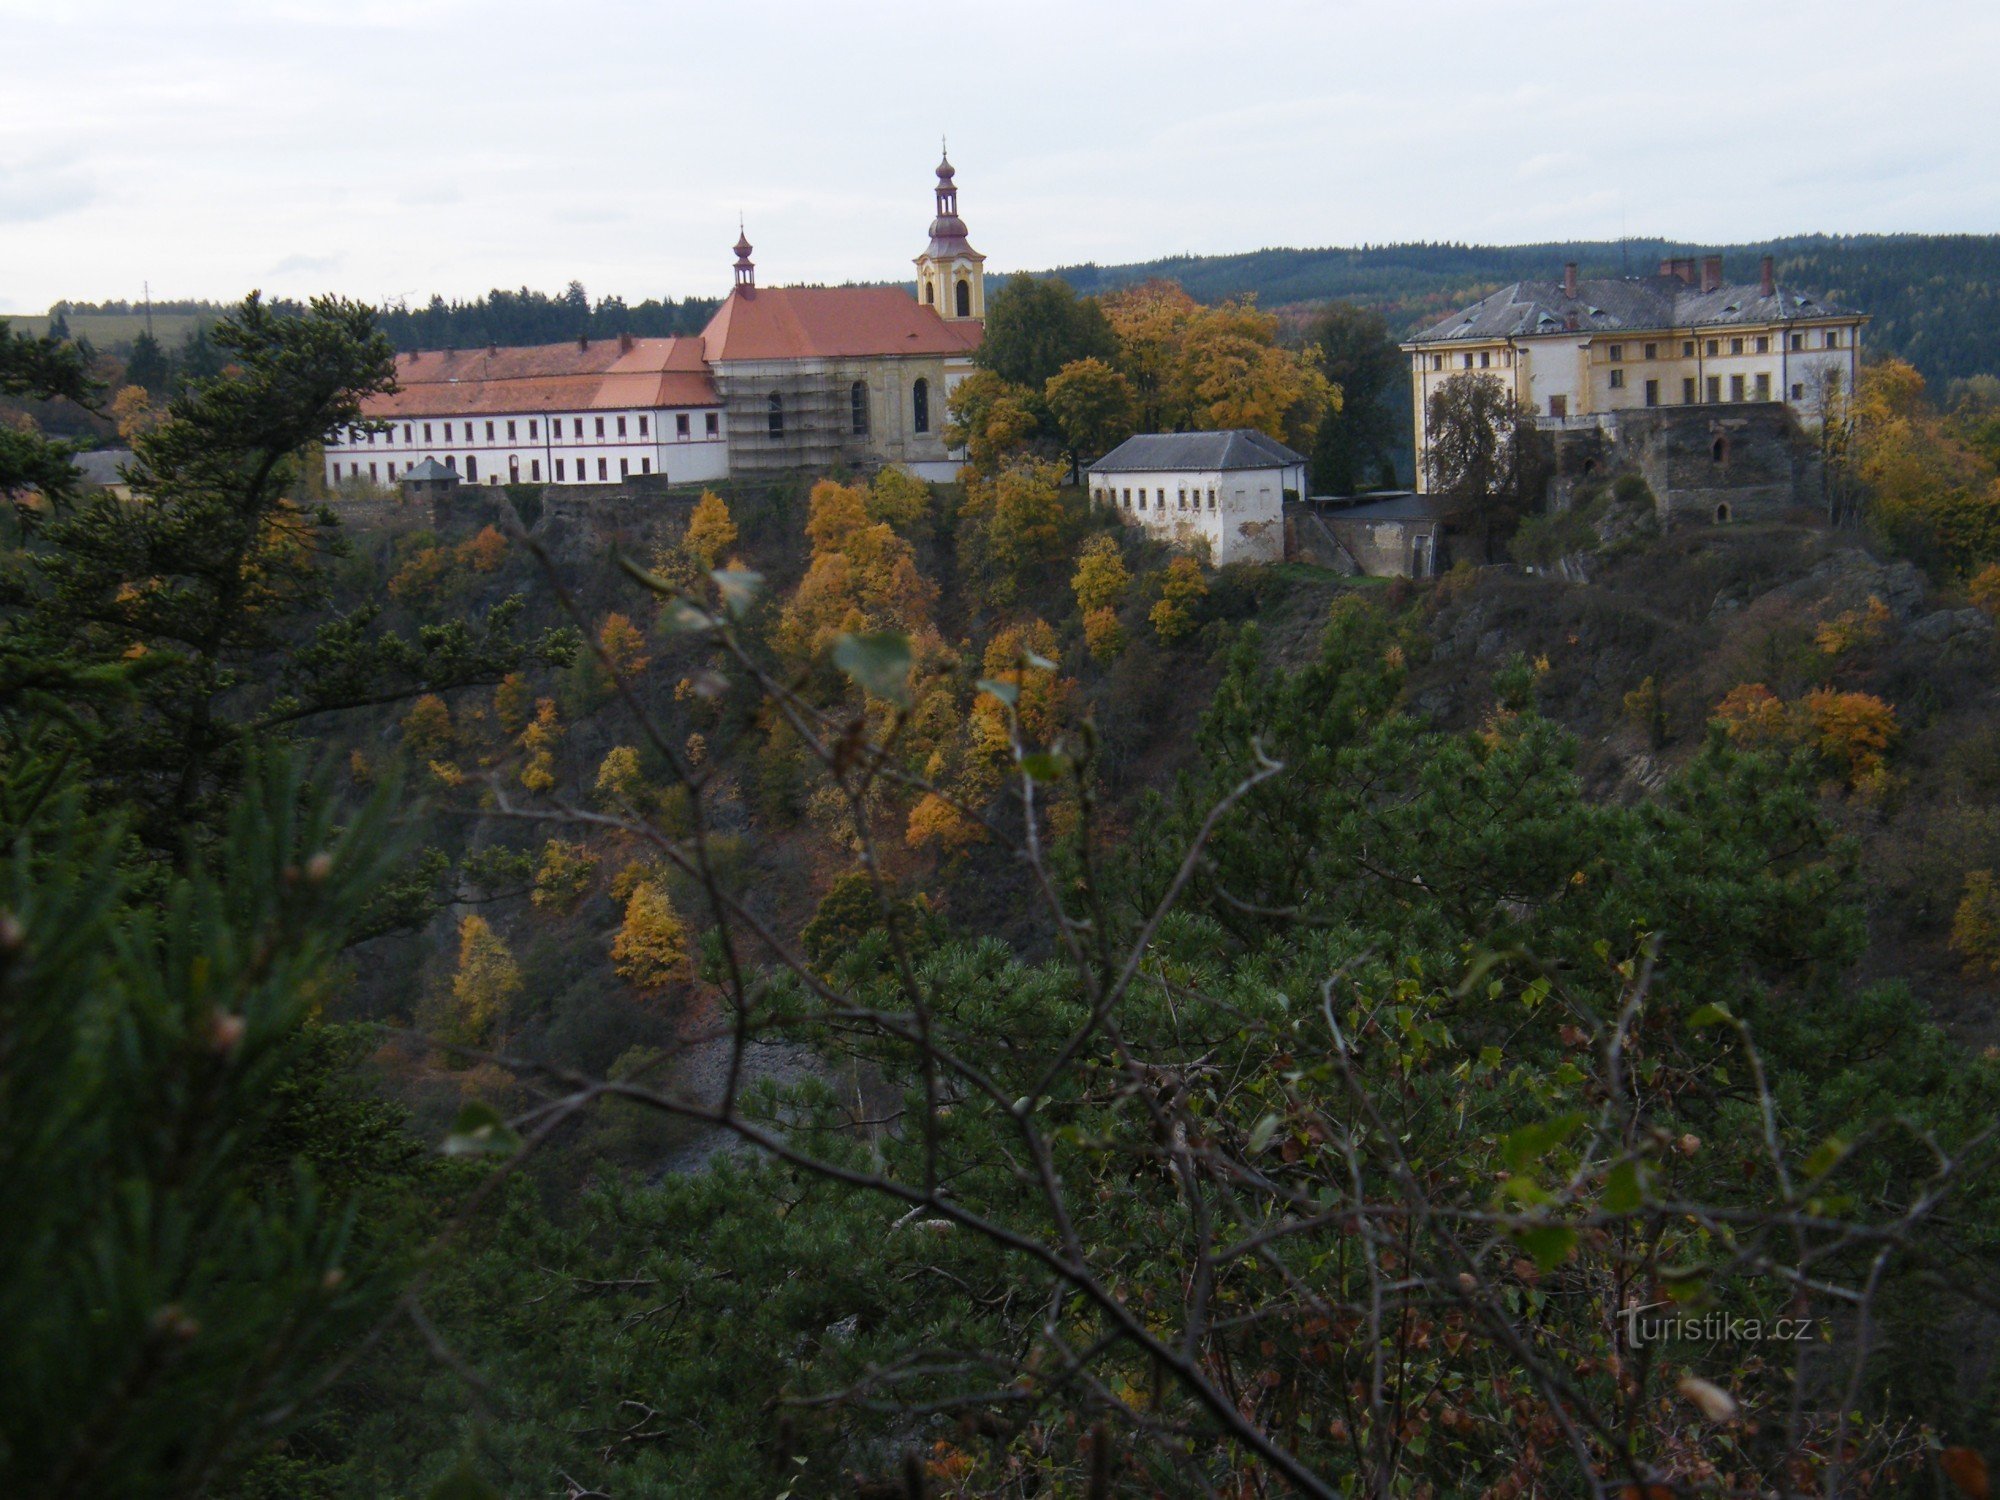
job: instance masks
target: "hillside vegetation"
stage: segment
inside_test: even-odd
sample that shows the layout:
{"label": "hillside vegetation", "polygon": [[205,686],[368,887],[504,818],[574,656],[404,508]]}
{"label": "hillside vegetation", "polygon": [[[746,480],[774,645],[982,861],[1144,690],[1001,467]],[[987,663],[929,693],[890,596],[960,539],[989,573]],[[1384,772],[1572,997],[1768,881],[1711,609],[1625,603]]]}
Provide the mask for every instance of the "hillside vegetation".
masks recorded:
{"label": "hillside vegetation", "polygon": [[[1993,470],[1974,413],[1941,415],[1902,366],[1856,429],[1855,480],[1899,519],[1880,534],[1806,526],[1564,535],[1548,573],[1466,567],[1426,585],[1347,580],[1305,564],[1216,570],[1086,502],[1060,455],[1147,404],[1194,424],[1244,418],[1312,440],[1338,406],[1325,373],[1258,309],[1208,306],[1158,285],[1100,303],[1028,285],[950,416],[973,461],[950,487],[884,469],[623,499],[472,485],[437,511],[317,487],[312,443],[392,379],[393,350],[368,309],[327,298],[294,315],[249,300],[214,329],[222,370],[182,381],[136,432],[135,500],[78,492],[40,433],[0,429],[0,945],[0,1492],[56,1497],[666,1497],[1441,1496],[1981,1493],[2000,1432],[2000,1060],[1984,1048],[2000,951]],[[4,337],[0,373],[38,400],[100,400],[76,347]]]}

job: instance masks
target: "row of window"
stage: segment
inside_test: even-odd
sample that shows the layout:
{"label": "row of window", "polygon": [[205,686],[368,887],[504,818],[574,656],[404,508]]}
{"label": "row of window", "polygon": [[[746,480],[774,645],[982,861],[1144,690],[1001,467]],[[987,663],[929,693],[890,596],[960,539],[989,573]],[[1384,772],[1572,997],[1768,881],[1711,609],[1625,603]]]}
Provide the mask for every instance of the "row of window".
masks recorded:
{"label": "row of window", "polygon": [[[1772,380],[1768,372],[1759,372],[1752,377],[1728,375],[1727,398],[1730,402],[1756,401],[1765,402],[1772,400]],[[1724,400],[1724,376],[1706,376],[1705,386],[1699,386],[1695,377],[1683,377],[1681,384],[1681,405],[1718,404]],[[1649,378],[1644,385],[1644,404],[1652,408],[1661,404],[1661,381]],[[1567,417],[1567,395],[1553,395],[1548,398],[1550,417]],[[1614,389],[1626,388],[1625,370],[1615,369],[1610,372],[1609,385]],[[1795,402],[1804,400],[1805,388],[1803,382],[1793,382],[1789,389],[1789,399]],[[1837,376],[1829,372],[1829,386],[1837,389]]]}
{"label": "row of window", "polygon": [[[1728,338],[1729,355],[1766,354],[1771,353],[1771,338],[1767,335]],[[1493,351],[1483,349],[1476,354],[1467,351],[1460,355],[1462,369],[1491,368]],[[1821,348],[1838,349],[1843,347],[1841,330],[1825,329]],[[1620,342],[1607,345],[1608,360],[1618,364],[1626,359],[1626,346]],[[1789,336],[1789,348],[1794,351],[1805,351],[1807,334],[1793,331]],[[1704,356],[1712,358],[1721,356],[1723,340],[1709,339],[1705,341]],[[1643,346],[1643,359],[1649,361],[1660,359],[1659,342],[1645,342]],[[1681,358],[1695,358],[1696,340],[1682,340]],[[1432,354],[1432,371],[1443,371],[1445,360],[1444,354]],[[1511,351],[1502,350],[1502,367],[1511,367],[1513,360]]]}
{"label": "row of window", "polygon": [[[607,434],[607,417],[594,417],[594,438],[604,439],[612,435],[621,439],[629,437],[627,416],[618,415],[613,432]],[[504,424],[506,442],[519,441],[517,420],[509,419],[502,422],[484,421],[484,438],[489,442],[498,441],[497,429]],[[421,441],[426,444],[433,442],[433,423],[402,423],[402,444],[414,445],[416,427],[421,427]],[[353,445],[375,445],[379,433],[350,428],[344,441]],[[692,438],[691,413],[676,413],[676,438],[684,441]],[[709,412],[705,413],[705,437],[719,436],[719,413]],[[586,441],[584,418],[574,418],[570,436],[576,441]],[[650,436],[648,415],[641,414],[636,417],[636,435],[642,439]],[[562,418],[549,419],[551,441],[560,441],[564,438]],[[539,419],[526,419],[527,440],[540,441]],[[461,422],[464,442],[477,441],[474,421]],[[454,442],[454,422],[443,421],[442,442]],[[396,442],[393,426],[379,435],[385,444]]]}
{"label": "row of window", "polygon": [[[478,456],[469,453],[465,458],[465,479],[470,482],[478,482]],[[589,482],[588,460],[580,458],[574,461],[575,482]],[[609,459],[600,457],[595,460],[597,482],[609,482]],[[568,461],[556,458],[553,462],[555,482],[568,481]],[[509,461],[509,483],[521,483],[520,460],[513,456]],[[542,481],[542,462],[538,459],[530,459],[528,481]],[[632,477],[631,459],[621,457],[617,460],[619,480]],[[367,479],[379,482],[385,477],[378,470],[378,463],[370,461],[366,465]],[[362,475],[363,463],[356,461],[348,464],[348,477],[359,479]],[[331,464],[331,478],[337,482],[343,477],[341,463],[336,461]],[[393,483],[397,477],[397,463],[387,462],[386,480]],[[642,476],[651,474],[650,458],[640,458],[638,471]],[[444,465],[457,473],[458,463],[456,455],[447,455],[443,460]],[[497,483],[497,476],[489,476],[488,483]]]}
{"label": "row of window", "polygon": [[[1093,489],[1093,498],[1097,503],[1109,506],[1116,504],[1125,509],[1144,511],[1149,508],[1148,490],[1141,486],[1135,493],[1131,488],[1116,489],[1106,486]],[[1198,487],[1192,490],[1182,486],[1178,491],[1178,508],[1182,510],[1202,510],[1202,490]],[[1168,490],[1161,488],[1153,491],[1153,508],[1163,512],[1167,509]],[[1216,490],[1210,486],[1206,491],[1206,508],[1211,511],[1216,510]],[[1190,493],[1194,497],[1190,505]]]}

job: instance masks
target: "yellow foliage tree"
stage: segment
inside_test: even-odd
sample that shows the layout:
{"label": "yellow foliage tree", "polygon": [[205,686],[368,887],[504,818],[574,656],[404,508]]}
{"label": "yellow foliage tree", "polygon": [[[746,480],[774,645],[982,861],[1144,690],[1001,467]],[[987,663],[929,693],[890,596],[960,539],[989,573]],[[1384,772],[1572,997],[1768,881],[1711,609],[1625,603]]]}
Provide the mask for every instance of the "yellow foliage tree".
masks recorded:
{"label": "yellow foliage tree", "polygon": [[505,561],[508,544],[505,535],[496,527],[489,524],[457,548],[456,557],[474,573],[491,573],[499,570]]}
{"label": "yellow foliage tree", "polygon": [[1079,554],[1078,567],[1071,583],[1080,611],[1087,615],[1093,611],[1117,608],[1123,601],[1131,580],[1116,538],[1108,533],[1102,533],[1089,539]]}
{"label": "yellow foliage tree", "polygon": [[566,912],[573,909],[588,892],[596,877],[599,859],[586,845],[552,838],[545,843],[536,871],[531,899],[535,906]]}
{"label": "yellow foliage tree", "polygon": [[899,468],[891,466],[882,469],[870,483],[867,501],[868,512],[874,519],[890,526],[901,536],[910,537],[922,529],[928,517],[932,502],[932,490],[926,482]]}
{"label": "yellow foliage tree", "polygon": [[626,904],[624,919],[611,949],[616,973],[638,988],[657,988],[685,976],[688,952],[687,931],[663,889],[648,881],[634,887]]}
{"label": "yellow foliage tree", "polygon": [[529,684],[524,674],[517,671],[508,674],[495,686],[494,697],[495,716],[505,733],[516,737],[525,728],[534,709],[535,701]]}
{"label": "yellow foliage tree", "polygon": [[1789,705],[1762,684],[1745,684],[1733,689],[1718,705],[1714,715],[1732,740],[1750,749],[1808,748],[1854,790],[1879,790],[1886,778],[1886,755],[1900,733],[1893,707],[1872,694],[1820,688]]}
{"label": "yellow foliage tree", "polygon": [[870,516],[867,492],[824,479],[811,492],[807,528],[813,559],[803,580],[781,612],[775,639],[780,650],[800,660],[819,654],[841,633],[894,629],[913,636],[927,627],[936,591],[917,571],[913,549],[891,526]]}
{"label": "yellow foliage tree", "polygon": [[1989,458],[1967,443],[1931,404],[1920,372],[1903,360],[1887,359],[1865,366],[1851,408],[1853,434],[1849,449],[1853,472],[1868,489],[1876,522],[1903,547],[1965,572],[2000,553],[2000,478]]}
{"label": "yellow foliage tree", "polygon": [[689,560],[704,570],[716,569],[738,538],[738,531],[725,500],[713,492],[705,490],[693,510],[680,547]]}
{"label": "yellow foliage tree", "polygon": [[987,833],[980,824],[964,815],[944,797],[936,793],[926,793],[912,808],[907,822],[906,843],[912,848],[934,846],[946,853],[956,853],[984,839]]}
{"label": "yellow foliage tree", "polygon": [[600,765],[595,780],[595,794],[600,805],[613,808],[622,806],[643,807],[647,785],[642,772],[638,750],[634,746],[614,746],[606,755]]}
{"label": "yellow foliage tree", "polygon": [[426,694],[414,701],[401,723],[404,740],[413,754],[426,761],[450,756],[455,745],[456,735],[449,707],[441,697],[435,694]]}
{"label": "yellow foliage tree", "polygon": [[992,475],[1033,437],[1039,424],[1031,405],[1032,392],[984,369],[965,379],[950,395],[945,438],[950,445],[966,449],[969,471],[975,475]]}
{"label": "yellow foliage tree", "polygon": [[1815,634],[1815,643],[1821,651],[1830,656],[1839,656],[1858,647],[1874,645],[1882,639],[1893,616],[1881,599],[1871,596],[1865,609],[1844,611],[1833,619],[1820,623]]}
{"label": "yellow foliage tree", "polygon": [[522,785],[531,791],[544,792],[555,786],[555,751],[565,732],[553,699],[539,699],[534,720],[526,726],[519,737],[519,744],[526,753],[526,760],[519,775]]}
{"label": "yellow foliage tree", "polygon": [[118,433],[128,446],[155,430],[166,420],[166,414],[155,406],[148,392],[139,385],[128,385],[121,388],[112,399],[111,411]]}
{"label": "yellow foliage tree", "polygon": [[1085,612],[1082,622],[1086,648],[1092,660],[1101,663],[1108,663],[1117,659],[1123,652],[1127,644],[1126,634],[1116,611],[1107,606]]}
{"label": "yellow foliage tree", "polygon": [[611,671],[618,677],[631,678],[643,673],[650,663],[644,635],[625,614],[612,611],[601,623],[598,634],[599,643]]}
{"label": "yellow foliage tree", "polygon": [[1192,557],[1178,556],[1170,561],[1163,581],[1161,596],[1151,609],[1148,618],[1160,640],[1170,643],[1191,633],[1196,626],[1195,611],[1209,591],[1200,567]]}
{"label": "yellow foliage tree", "polygon": [[461,920],[459,962],[451,984],[453,1002],[452,1028],[457,1034],[447,1039],[475,1045],[492,1035],[523,988],[523,976],[508,947],[485,919],[475,914]]}

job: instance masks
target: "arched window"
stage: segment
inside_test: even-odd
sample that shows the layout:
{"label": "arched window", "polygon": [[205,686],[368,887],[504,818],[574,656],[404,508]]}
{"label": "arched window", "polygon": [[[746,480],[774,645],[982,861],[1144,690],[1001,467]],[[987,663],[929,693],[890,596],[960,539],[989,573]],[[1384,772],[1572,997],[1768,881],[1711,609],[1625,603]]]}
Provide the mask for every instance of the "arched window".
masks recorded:
{"label": "arched window", "polygon": [[1727,523],[1731,518],[1730,506],[1725,502],[1717,505],[1715,511],[1715,522],[1720,523]]}
{"label": "arched window", "polygon": [[853,434],[859,436],[867,435],[869,426],[868,392],[864,381],[854,381],[850,388],[851,424]]}
{"label": "arched window", "polygon": [[963,278],[957,280],[955,291],[956,313],[958,317],[965,318],[971,316],[971,296],[969,282]]}
{"label": "arched window", "polygon": [[478,476],[476,455],[468,455],[466,461],[466,476],[468,480],[476,482]]}
{"label": "arched window", "polygon": [[767,399],[767,423],[769,436],[774,439],[781,438],[784,432],[784,418],[782,398],[779,393],[773,391]]}
{"label": "arched window", "polygon": [[1715,437],[1711,446],[1711,453],[1712,461],[1718,464],[1726,464],[1730,455],[1729,438],[1725,435]]}
{"label": "arched window", "polygon": [[913,406],[913,430],[921,435],[930,431],[929,389],[928,379],[920,378],[915,381],[912,392]]}
{"label": "arched window", "polygon": [[926,281],[924,288],[924,298],[926,305],[935,305],[936,299],[935,294],[936,288],[934,282]]}

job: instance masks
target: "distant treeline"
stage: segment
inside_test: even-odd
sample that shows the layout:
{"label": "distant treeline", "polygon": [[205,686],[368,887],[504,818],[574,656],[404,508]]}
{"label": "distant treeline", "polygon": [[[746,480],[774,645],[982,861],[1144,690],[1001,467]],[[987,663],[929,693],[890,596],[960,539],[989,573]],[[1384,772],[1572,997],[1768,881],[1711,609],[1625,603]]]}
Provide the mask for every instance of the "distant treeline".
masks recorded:
{"label": "distant treeline", "polygon": [[[1754,281],[1762,254],[1774,255],[1780,280],[1871,313],[1868,346],[1912,361],[1933,385],[1979,373],[2000,374],[2000,235],[1816,235],[1707,247],[1653,239],[1565,242],[1508,247],[1436,244],[1264,250],[1234,255],[1171,258],[1125,265],[1060,267],[1054,271],[1083,294],[1105,291],[1152,277],[1174,278],[1202,302],[1253,293],[1266,308],[1289,308],[1344,298],[1379,310],[1398,337],[1414,331],[1500,286],[1523,279],[1559,279],[1565,261],[1576,260],[1586,277],[1650,273],[1664,256],[1720,252],[1730,279]],[[650,299],[632,305],[615,296],[592,300],[574,280],[562,293],[495,290],[475,300],[392,306],[381,309],[381,324],[399,350],[559,342],[583,336],[663,336],[699,332],[718,304],[714,298]],[[143,309],[128,302],[56,303],[51,318],[139,317]],[[224,310],[214,303],[154,301],[153,312],[211,318]],[[99,335],[101,345],[126,342]]]}
{"label": "distant treeline", "polygon": [[[650,299],[632,305],[613,295],[592,301],[581,284],[573,280],[563,292],[554,295],[525,288],[515,291],[497,289],[472,301],[448,301],[436,295],[422,305],[397,304],[378,309],[379,323],[399,351],[433,348],[552,343],[583,337],[606,337],[624,333],[646,337],[699,333],[719,303],[714,298]],[[147,308],[121,299],[96,303],[60,301],[49,309],[52,331],[88,333],[109,318],[135,319],[132,331],[123,338],[98,334],[98,341],[119,352],[136,337]],[[177,315],[212,322],[229,309],[219,303],[190,300],[160,300],[150,304],[154,315]],[[272,299],[272,305],[283,310],[299,310],[300,305],[286,299]]]}
{"label": "distant treeline", "polygon": [[1270,249],[1235,255],[1177,257],[1130,265],[1060,267],[1054,271],[1080,292],[1095,293],[1153,277],[1172,278],[1203,302],[1252,293],[1268,309],[1346,298],[1378,309],[1398,336],[1415,331],[1499,287],[1523,279],[1559,280],[1565,261],[1576,260],[1584,277],[1650,274],[1667,255],[1721,253],[1729,279],[1754,282],[1762,254],[1774,255],[1778,279],[1872,314],[1865,340],[1874,350],[1908,359],[1934,384],[1978,373],[2000,373],[2000,235],[1813,235],[1733,245],[1692,245],[1655,239],[1567,242],[1501,247],[1448,244],[1415,244],[1319,249]]}

